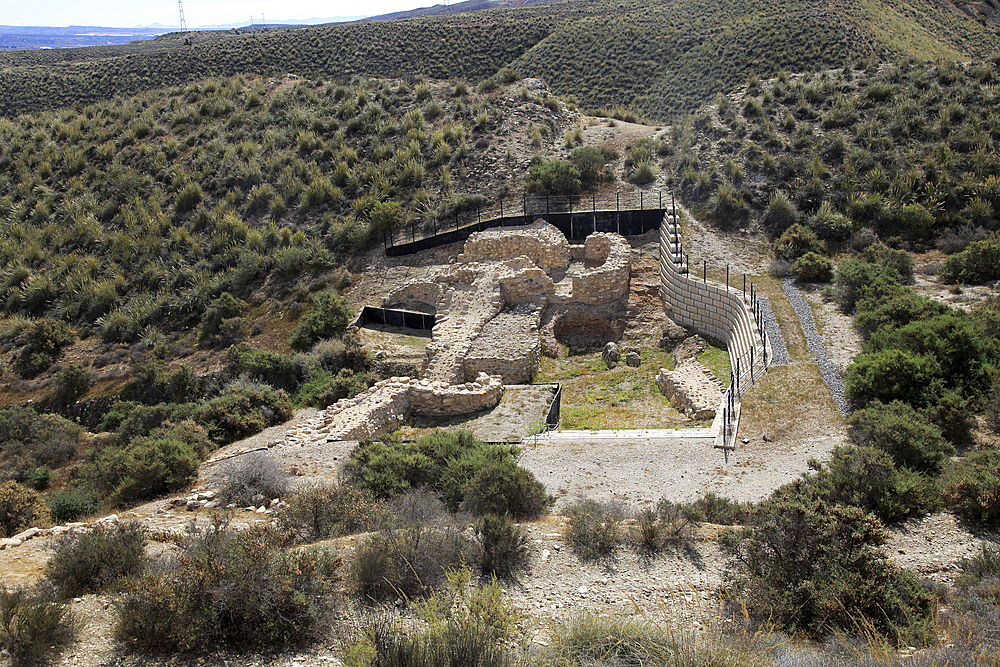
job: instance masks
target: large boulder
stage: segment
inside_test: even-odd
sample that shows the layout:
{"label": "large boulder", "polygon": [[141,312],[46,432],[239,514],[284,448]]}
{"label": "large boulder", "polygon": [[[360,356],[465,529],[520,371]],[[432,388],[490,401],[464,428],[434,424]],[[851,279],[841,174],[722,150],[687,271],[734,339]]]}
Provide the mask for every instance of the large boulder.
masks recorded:
{"label": "large boulder", "polygon": [[610,369],[614,369],[621,358],[620,352],[617,346],[614,342],[608,342],[605,346],[602,353],[602,357],[606,365]]}

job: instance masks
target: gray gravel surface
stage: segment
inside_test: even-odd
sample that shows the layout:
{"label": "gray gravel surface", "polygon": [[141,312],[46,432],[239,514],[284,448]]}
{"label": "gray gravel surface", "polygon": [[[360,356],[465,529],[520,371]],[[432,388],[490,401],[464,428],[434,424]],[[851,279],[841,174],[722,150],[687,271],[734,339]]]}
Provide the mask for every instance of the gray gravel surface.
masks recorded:
{"label": "gray gravel surface", "polygon": [[802,293],[794,283],[793,278],[784,278],[782,282],[784,292],[795,312],[801,324],[806,340],[808,349],[815,359],[823,380],[830,390],[834,401],[841,413],[846,415],[850,413],[850,409],[844,394],[844,379],[839,369],[829,356],[817,329],[811,308]]}
{"label": "gray gravel surface", "polygon": [[790,359],[785,340],[771,308],[769,300],[766,298],[758,295],[758,307],[760,308],[765,324],[765,332],[772,348],[772,357],[770,365],[784,365],[788,363]]}

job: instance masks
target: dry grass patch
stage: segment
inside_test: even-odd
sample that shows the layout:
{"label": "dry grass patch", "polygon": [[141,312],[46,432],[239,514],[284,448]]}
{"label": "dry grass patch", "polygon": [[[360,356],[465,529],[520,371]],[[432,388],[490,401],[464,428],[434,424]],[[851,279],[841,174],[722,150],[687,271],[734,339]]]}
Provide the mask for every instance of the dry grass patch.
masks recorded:
{"label": "dry grass patch", "polygon": [[829,390],[823,382],[817,366],[810,361],[794,361],[788,365],[771,367],[760,381],[744,393],[742,402],[740,432],[749,434],[764,433],[777,440],[785,440],[803,437],[831,434],[834,429],[843,430],[843,417],[836,408]]}

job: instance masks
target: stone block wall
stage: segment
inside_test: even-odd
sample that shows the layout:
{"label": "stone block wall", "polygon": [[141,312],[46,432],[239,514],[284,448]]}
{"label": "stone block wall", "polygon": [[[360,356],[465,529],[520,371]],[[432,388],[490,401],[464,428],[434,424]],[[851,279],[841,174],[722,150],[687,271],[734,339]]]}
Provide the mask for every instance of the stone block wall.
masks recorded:
{"label": "stone block wall", "polygon": [[499,282],[501,294],[505,303],[511,304],[536,303],[545,300],[547,296],[555,293],[555,286],[552,280],[542,269],[535,267],[521,270],[510,276],[501,278]]}
{"label": "stone block wall", "polygon": [[668,215],[660,229],[660,268],[661,290],[668,316],[678,324],[727,343],[730,359],[735,370],[737,360],[747,354],[751,348],[755,348],[759,357],[761,338],[749,309],[740,292],[714,282],[694,279],[679,270],[679,261],[673,254],[672,222],[668,222]]}
{"label": "stone block wall", "polygon": [[443,381],[411,380],[408,392],[413,412],[420,415],[431,416],[447,416],[467,413],[496,406],[503,394],[503,382],[499,376],[490,376],[481,372],[475,381],[451,385]]}
{"label": "stone block wall", "polygon": [[540,220],[532,225],[494,229],[473,233],[465,243],[463,253],[458,256],[458,262],[505,261],[521,256],[528,256],[535,265],[548,273],[555,269],[564,269],[568,266],[570,254],[569,244],[564,235],[555,227]]}
{"label": "stone block wall", "polygon": [[571,301],[592,304],[605,304],[627,297],[630,283],[631,249],[624,237],[609,233],[596,233],[588,237],[584,245],[585,258],[589,262],[601,262],[601,265],[572,276],[572,288]]}

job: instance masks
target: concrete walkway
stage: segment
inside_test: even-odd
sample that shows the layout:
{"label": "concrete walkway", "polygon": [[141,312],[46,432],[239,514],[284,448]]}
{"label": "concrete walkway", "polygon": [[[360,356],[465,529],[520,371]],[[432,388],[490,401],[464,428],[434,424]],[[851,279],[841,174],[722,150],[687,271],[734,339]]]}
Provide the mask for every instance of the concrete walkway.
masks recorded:
{"label": "concrete walkway", "polygon": [[641,429],[601,430],[575,430],[553,431],[526,438],[524,444],[538,444],[568,442],[589,442],[609,440],[655,440],[700,439],[713,440],[717,437],[713,428],[692,428],[690,429]]}

